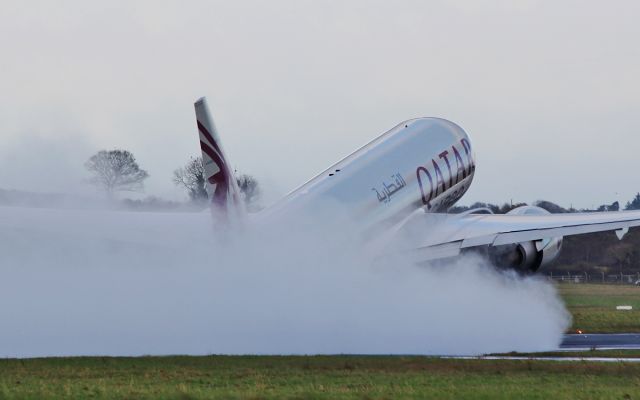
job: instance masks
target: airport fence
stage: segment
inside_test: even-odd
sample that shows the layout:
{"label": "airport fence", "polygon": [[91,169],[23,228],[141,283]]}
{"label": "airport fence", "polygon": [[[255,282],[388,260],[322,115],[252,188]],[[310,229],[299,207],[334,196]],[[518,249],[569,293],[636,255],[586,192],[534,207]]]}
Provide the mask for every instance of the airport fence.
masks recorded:
{"label": "airport fence", "polygon": [[600,283],[607,284],[640,285],[640,272],[632,274],[607,274],[603,273],[591,274],[586,273],[576,274],[567,273],[565,274],[553,273],[551,272],[546,275],[552,281],[563,283]]}

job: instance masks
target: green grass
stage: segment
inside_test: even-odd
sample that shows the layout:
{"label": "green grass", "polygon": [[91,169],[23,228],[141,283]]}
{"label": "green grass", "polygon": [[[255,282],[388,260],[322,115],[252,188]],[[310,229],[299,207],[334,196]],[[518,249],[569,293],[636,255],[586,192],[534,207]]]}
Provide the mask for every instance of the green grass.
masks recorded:
{"label": "green grass", "polygon": [[[570,332],[581,330],[587,333],[607,333],[630,332],[640,332],[640,287],[624,285],[578,284],[558,284],[559,292],[573,318],[573,322]],[[619,311],[614,308],[619,305],[633,305],[633,311]]]}
{"label": "green grass", "polygon": [[444,360],[422,357],[366,357],[346,356],[324,357],[212,357],[85,358],[36,359],[30,360],[4,360],[0,362],[0,398],[48,399],[53,398],[83,399],[88,398],[113,399],[276,399],[418,399],[427,398],[450,399],[523,399],[613,399],[640,398],[640,364],[604,364],[519,361]]}

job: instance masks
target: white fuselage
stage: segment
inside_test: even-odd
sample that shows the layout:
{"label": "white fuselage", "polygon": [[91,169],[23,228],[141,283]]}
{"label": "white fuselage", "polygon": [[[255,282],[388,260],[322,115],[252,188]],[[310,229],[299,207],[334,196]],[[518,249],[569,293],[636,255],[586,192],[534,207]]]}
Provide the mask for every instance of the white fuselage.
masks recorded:
{"label": "white fuselage", "polygon": [[329,168],[287,196],[268,211],[267,214],[289,211],[293,209],[311,209],[322,202],[335,202],[365,230],[383,223],[395,223],[421,207],[428,212],[443,212],[457,202],[469,188],[475,172],[475,157],[469,136],[457,125],[447,120],[435,118],[421,118],[403,122]]}

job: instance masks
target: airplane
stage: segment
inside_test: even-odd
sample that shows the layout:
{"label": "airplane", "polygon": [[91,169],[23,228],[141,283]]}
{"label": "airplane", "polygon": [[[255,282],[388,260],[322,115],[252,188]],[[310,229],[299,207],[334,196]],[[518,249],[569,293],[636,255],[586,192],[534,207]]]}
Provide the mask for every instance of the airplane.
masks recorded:
{"label": "airplane", "polygon": [[[485,208],[470,210],[460,214],[446,214],[447,210],[462,198],[472,184],[476,168],[476,158],[470,137],[461,127],[450,121],[438,118],[417,118],[402,122],[319,174],[272,206],[258,213],[270,218],[276,218],[294,210],[312,210],[324,201],[331,200],[357,223],[366,242],[383,256],[401,252],[417,263],[454,257],[464,252],[483,250],[497,267],[515,270],[524,274],[534,273],[557,258],[560,254],[564,236],[613,230],[621,241],[631,227],[640,226],[640,211],[599,212],[552,214],[538,206],[524,206],[516,208],[506,214],[497,215]],[[214,216],[229,223],[245,219],[246,214],[232,169],[229,164],[204,97],[194,103],[207,187]]]}

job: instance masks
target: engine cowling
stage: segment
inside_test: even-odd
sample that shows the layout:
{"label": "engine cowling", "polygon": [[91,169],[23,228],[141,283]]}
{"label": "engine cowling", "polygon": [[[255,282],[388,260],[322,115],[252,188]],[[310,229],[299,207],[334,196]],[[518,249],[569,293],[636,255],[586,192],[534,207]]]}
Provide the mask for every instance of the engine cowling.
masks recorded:
{"label": "engine cowling", "polygon": [[[490,246],[488,250],[489,256],[491,260],[497,267],[507,269],[513,269],[522,273],[534,273],[542,266],[546,265],[554,261],[559,255],[562,248],[563,237],[551,238],[508,245],[496,246]],[[522,206],[511,211],[507,214],[520,215],[539,215],[550,214],[549,212],[539,207],[531,206]]]}

